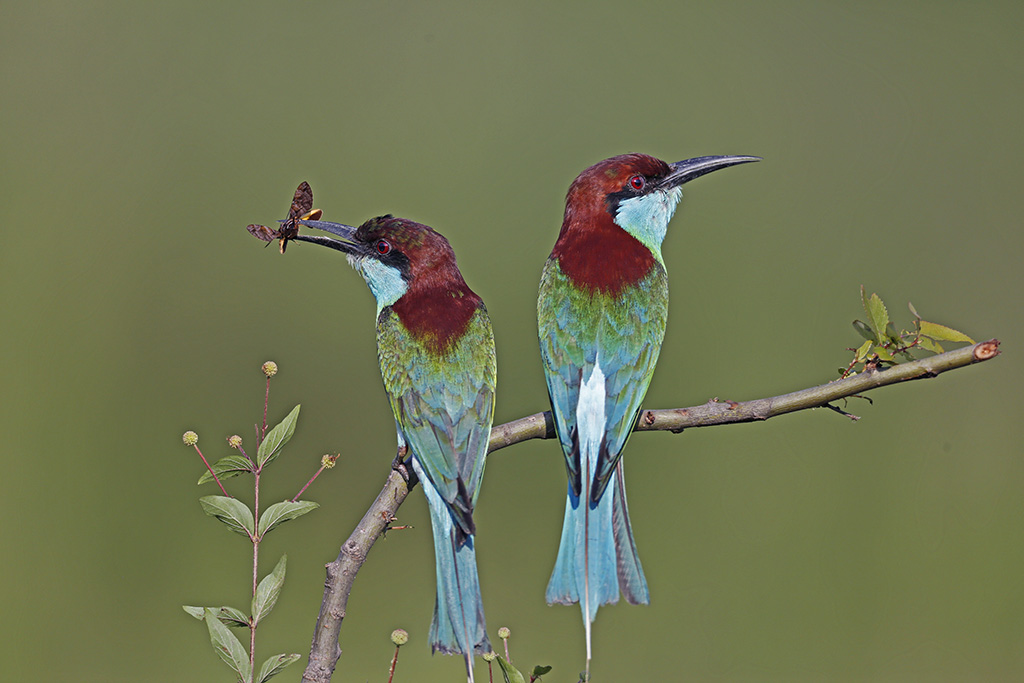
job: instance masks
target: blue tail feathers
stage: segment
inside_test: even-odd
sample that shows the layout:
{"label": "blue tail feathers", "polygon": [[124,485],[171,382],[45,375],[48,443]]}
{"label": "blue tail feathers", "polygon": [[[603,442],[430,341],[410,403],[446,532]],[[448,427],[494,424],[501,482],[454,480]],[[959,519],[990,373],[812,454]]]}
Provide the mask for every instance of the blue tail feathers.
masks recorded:
{"label": "blue tail feathers", "polygon": [[421,482],[428,500],[434,541],[437,591],[434,613],[430,631],[431,651],[449,654],[482,654],[492,651],[487,634],[477,570],[474,535],[459,534],[462,543],[456,540],[456,531],[452,514],[434,487],[422,476]]}
{"label": "blue tail feathers", "polygon": [[649,602],[649,592],[633,539],[629,519],[620,459],[603,495],[597,503],[588,503],[590,483],[585,478],[579,495],[575,495],[569,486],[560,546],[555,566],[545,594],[548,603],[570,604],[579,602],[587,625],[594,620],[599,605],[617,603],[621,591],[630,604],[645,604]]}

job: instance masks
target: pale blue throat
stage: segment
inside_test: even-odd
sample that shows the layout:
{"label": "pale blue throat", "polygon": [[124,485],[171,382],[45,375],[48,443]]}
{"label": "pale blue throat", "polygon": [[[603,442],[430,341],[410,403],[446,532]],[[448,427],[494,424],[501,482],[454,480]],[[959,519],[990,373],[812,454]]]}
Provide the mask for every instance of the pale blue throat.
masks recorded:
{"label": "pale blue throat", "polygon": [[681,186],[666,190],[657,190],[645,195],[631,198],[620,201],[614,222],[651,250],[656,259],[664,265],[661,252],[661,246],[666,234],[668,224],[671,219],[682,196]]}
{"label": "pale blue throat", "polygon": [[384,264],[375,258],[350,256],[348,258],[350,265],[362,275],[369,287],[377,302],[377,317],[384,308],[392,305],[400,299],[408,289],[408,285],[399,270]]}

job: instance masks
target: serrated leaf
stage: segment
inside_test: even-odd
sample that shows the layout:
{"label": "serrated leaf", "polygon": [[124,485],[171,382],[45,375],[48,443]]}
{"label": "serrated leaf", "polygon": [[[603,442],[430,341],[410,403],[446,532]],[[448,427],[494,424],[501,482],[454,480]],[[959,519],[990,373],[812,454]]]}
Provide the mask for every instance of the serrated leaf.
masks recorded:
{"label": "serrated leaf", "polygon": [[527,683],[525,677],[506,660],[501,655],[496,656],[496,660],[499,664],[505,683]]}
{"label": "serrated leaf", "polygon": [[236,499],[228,497],[211,495],[202,497],[199,499],[205,513],[216,518],[237,533],[250,537],[254,536],[254,520],[251,510],[244,504]]}
{"label": "serrated leaf", "polygon": [[935,340],[942,341],[974,343],[974,340],[963,333],[943,325],[929,322],[922,320],[920,323],[920,333],[925,336]]}
{"label": "serrated leaf", "polygon": [[[225,479],[237,476],[243,473],[252,471],[252,464],[246,457],[239,455],[229,455],[219,460],[213,464],[212,468],[215,474],[221,479]],[[201,485],[208,482],[213,481],[213,477],[208,469],[199,479],[197,484]]]}
{"label": "serrated leaf", "polygon": [[868,356],[870,352],[873,345],[873,341],[871,340],[866,341],[857,349],[855,358],[857,362],[863,362]]}
{"label": "serrated leaf", "polygon": [[889,323],[889,318],[886,307],[878,295],[873,293],[870,297],[866,297],[862,286],[862,300],[864,308],[868,318],[867,322],[879,341],[882,341],[885,337],[886,328]]}
{"label": "serrated leaf", "polygon": [[265,537],[268,532],[283,523],[297,518],[310,512],[319,507],[319,504],[311,501],[283,501],[268,507],[261,516],[259,522],[260,538]]}
{"label": "serrated leaf", "polygon": [[286,571],[287,555],[283,555],[272,572],[265,577],[259,584],[252,601],[252,611],[254,623],[259,624],[271,611],[275,605],[283,585]]}
{"label": "serrated leaf", "polygon": [[933,353],[939,354],[944,352],[943,347],[935,341],[927,337],[921,336],[918,340],[919,346]]}
{"label": "serrated leaf", "polygon": [[210,635],[212,645],[219,656],[226,663],[236,672],[242,681],[250,681],[252,674],[247,652],[239,641],[218,618],[218,611],[214,608],[207,608],[205,618]]}
{"label": "serrated leaf", "polygon": [[268,658],[263,664],[256,679],[256,683],[263,683],[281,671],[286,667],[300,658],[300,654],[280,654]]}
{"label": "serrated leaf", "polygon": [[531,674],[532,677],[537,677],[545,675],[552,670],[552,666],[546,666],[536,665]]}
{"label": "serrated leaf", "polygon": [[294,433],[296,423],[301,404],[299,404],[277,425],[268,433],[258,448],[257,457],[257,463],[261,467],[279,456],[281,448],[288,442]]}
{"label": "serrated leaf", "polygon": [[870,326],[859,320],[856,320],[852,322],[853,326],[860,336],[867,340],[872,342],[879,341],[875,336],[874,332],[871,330]]}

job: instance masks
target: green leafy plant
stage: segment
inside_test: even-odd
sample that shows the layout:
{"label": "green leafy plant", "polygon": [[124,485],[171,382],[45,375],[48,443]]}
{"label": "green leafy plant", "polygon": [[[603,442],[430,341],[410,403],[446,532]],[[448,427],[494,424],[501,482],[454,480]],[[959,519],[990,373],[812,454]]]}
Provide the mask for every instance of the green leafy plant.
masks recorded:
{"label": "green leafy plant", "polygon": [[[257,427],[257,448],[255,458],[245,452],[241,436],[228,437],[228,445],[240,453],[226,456],[211,465],[198,447],[198,435],[190,430],[183,437],[184,443],[196,450],[208,470],[199,478],[198,485],[215,482],[223,494],[203,496],[199,500],[203,512],[224,524],[228,529],[249,539],[253,547],[252,576],[252,597],[249,614],[230,606],[213,607],[183,606],[185,612],[206,623],[213,648],[242,683],[263,683],[300,658],[300,654],[278,654],[267,658],[257,670],[255,666],[255,639],[257,627],[274,609],[284,584],[288,555],[283,555],[269,574],[259,581],[259,545],[267,534],[286,522],[303,516],[320,506],[314,502],[298,499],[325,468],[333,467],[338,456],[323,455],[320,467],[294,498],[275,503],[260,512],[260,479],[266,467],[281,455],[284,447],[294,434],[300,407],[296,406],[280,423],[267,432],[270,379],[277,373],[277,365],[269,361],[261,366],[267,382],[262,426]],[[228,494],[222,480],[249,473],[253,478],[253,507]],[[230,628],[248,628],[250,637],[248,651]]]}
{"label": "green leafy plant", "polygon": [[854,352],[854,357],[845,369],[840,369],[841,376],[845,378],[867,369],[873,369],[886,365],[895,365],[902,361],[915,361],[914,350],[922,350],[936,354],[945,352],[940,342],[975,344],[974,340],[962,332],[943,325],[923,320],[911,303],[907,305],[914,318],[912,329],[897,332],[894,324],[890,319],[888,310],[878,294],[867,295],[865,288],[861,285],[861,298],[867,321],[853,320],[853,327],[865,340],[857,349],[849,349]]}

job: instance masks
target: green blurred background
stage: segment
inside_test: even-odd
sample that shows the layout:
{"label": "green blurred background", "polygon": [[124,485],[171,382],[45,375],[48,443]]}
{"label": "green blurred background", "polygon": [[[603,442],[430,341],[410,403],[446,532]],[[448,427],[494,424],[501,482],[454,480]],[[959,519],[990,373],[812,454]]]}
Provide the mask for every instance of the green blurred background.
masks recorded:
{"label": "green blurred background", "polygon": [[[379,489],[393,454],[393,424],[375,365],[372,296],[337,253],[296,244],[284,258],[246,235],[245,224],[282,218],[297,182],[308,179],[327,218],[355,224],[386,211],[429,223],[451,239],[468,282],[488,302],[499,347],[498,422],[542,410],[546,400],[535,339],[534,299],[541,266],[558,232],[566,187],[581,169],[612,154],[641,150],[671,161],[704,154],[756,154],[765,159],[690,184],[664,247],[673,290],[669,331],[647,406],[684,407],[718,396],[743,401],[828,381],[850,356],[861,283],[883,296],[897,322],[909,325],[908,300],[927,318],[1005,343],[1003,358],[930,381],[885,389],[849,405],[861,422],[816,410],[759,424],[635,437],[626,455],[636,539],[651,587],[652,605],[602,608],[595,629],[594,680],[1009,680],[1024,677],[1024,464],[1019,406],[1024,194],[1021,190],[1024,105],[1024,6],[1020,2],[776,3],[219,3],[5,2],[0,30],[3,248],[3,475],[0,479],[0,652],[8,681],[231,681],[201,625],[182,612],[180,604],[246,604],[250,547],[199,510],[201,463],[179,438],[194,428],[208,457],[225,456],[230,433],[250,437],[262,408],[262,361],[280,363],[272,390],[272,421],[302,402],[298,433],[265,480],[264,501],[293,496],[326,451],[342,451],[340,464],[307,492],[323,508],[273,534],[264,545],[262,574],[286,551],[289,574],[280,604],[259,634],[259,659],[286,650],[304,657],[277,680],[299,680],[321,597],[324,567]],[[580,610],[543,604],[563,511],[564,471],[556,444],[538,440],[494,455],[478,511],[480,566],[489,627],[510,626],[515,661],[556,667],[544,681],[572,681],[584,662]],[[425,502],[416,491],[398,517],[416,529],[392,534],[375,548],[357,581],[344,626],[337,681],[386,681],[393,627],[409,630],[396,681],[460,681],[459,659],[429,656],[426,634],[433,602],[433,564]]]}

